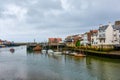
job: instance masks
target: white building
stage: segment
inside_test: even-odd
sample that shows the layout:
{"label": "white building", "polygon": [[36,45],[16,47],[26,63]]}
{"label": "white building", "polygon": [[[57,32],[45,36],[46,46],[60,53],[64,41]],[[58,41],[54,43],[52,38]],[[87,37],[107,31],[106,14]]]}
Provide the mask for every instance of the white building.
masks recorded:
{"label": "white building", "polygon": [[89,31],[91,32],[91,45],[97,45],[98,43],[98,30],[93,30]]}
{"label": "white building", "polygon": [[113,27],[113,44],[120,44],[120,25],[116,25],[116,23]]}
{"label": "white building", "polygon": [[82,38],[81,45],[83,45],[85,46],[91,43],[88,41],[88,33],[87,32],[83,34],[82,33]]}
{"label": "white building", "polygon": [[108,25],[103,25],[105,26],[101,25],[99,26],[98,33],[98,45],[109,45],[113,44],[113,26],[110,22]]}

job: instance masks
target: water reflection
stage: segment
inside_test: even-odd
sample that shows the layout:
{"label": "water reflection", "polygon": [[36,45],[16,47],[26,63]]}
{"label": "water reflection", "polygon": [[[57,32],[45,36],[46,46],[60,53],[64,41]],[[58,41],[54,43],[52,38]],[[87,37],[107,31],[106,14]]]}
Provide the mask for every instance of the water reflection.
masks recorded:
{"label": "water reflection", "polygon": [[[120,70],[117,68],[120,67],[120,64],[118,59],[113,60],[115,59],[111,60],[113,59],[100,58],[94,57],[87,57],[86,60],[86,65],[87,69],[86,67],[87,73],[88,71],[90,75],[96,77],[97,80],[119,80],[120,79],[119,74],[119,72]],[[97,74],[97,78],[96,76]]]}
{"label": "water reflection", "polygon": [[89,56],[82,58],[84,57],[77,57],[65,55],[51,55],[43,54],[40,52],[26,52],[26,51],[25,47],[18,47],[13,49],[15,49],[15,50],[14,54],[11,54],[8,47],[6,50],[4,48],[0,53],[0,80],[120,80],[119,74],[120,70],[120,60],[109,59],[94,57]]}

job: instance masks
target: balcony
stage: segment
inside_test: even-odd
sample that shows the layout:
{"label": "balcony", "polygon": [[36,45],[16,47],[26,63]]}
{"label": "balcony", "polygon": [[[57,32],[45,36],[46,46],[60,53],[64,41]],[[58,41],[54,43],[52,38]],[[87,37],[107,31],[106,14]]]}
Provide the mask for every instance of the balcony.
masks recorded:
{"label": "balcony", "polygon": [[105,34],[105,31],[99,31],[99,34]]}
{"label": "balcony", "polygon": [[105,39],[107,37],[104,35],[100,35],[99,34],[98,39]]}

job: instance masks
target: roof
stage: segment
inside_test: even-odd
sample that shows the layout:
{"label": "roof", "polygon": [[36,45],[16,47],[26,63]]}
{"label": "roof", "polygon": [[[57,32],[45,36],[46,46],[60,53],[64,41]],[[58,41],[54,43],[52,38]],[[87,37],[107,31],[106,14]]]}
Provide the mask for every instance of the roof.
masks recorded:
{"label": "roof", "polygon": [[97,33],[99,31],[97,30],[93,30],[92,29],[93,33]]}
{"label": "roof", "polygon": [[91,35],[92,35],[99,32],[97,31],[99,30],[90,30]]}
{"label": "roof", "polygon": [[99,27],[99,30],[106,30],[107,29],[109,25],[106,25]]}

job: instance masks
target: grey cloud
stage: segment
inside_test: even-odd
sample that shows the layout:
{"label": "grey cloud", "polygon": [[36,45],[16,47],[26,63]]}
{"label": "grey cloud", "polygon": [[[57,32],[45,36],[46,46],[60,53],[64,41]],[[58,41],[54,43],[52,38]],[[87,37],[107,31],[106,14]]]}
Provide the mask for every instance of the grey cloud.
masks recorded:
{"label": "grey cloud", "polygon": [[[1,33],[2,37],[7,39],[10,40],[20,41],[20,37],[24,36],[24,39],[21,39],[21,41],[26,41],[28,38],[28,41],[30,41],[34,39],[36,37],[38,41],[45,40],[46,38],[46,41],[48,37],[64,37],[70,34],[74,34],[83,33],[90,30],[91,29],[97,29],[100,23],[101,24],[106,24],[110,21],[113,22],[120,19],[119,15],[120,13],[120,4],[119,6],[120,1],[118,0],[77,0],[78,1],[73,0],[19,0],[21,1],[15,0],[0,0],[1,5],[0,6],[0,20],[1,25],[7,27],[5,28],[1,27],[3,28],[1,29],[9,32],[11,37],[4,37],[5,33]],[[27,10],[26,14],[24,16],[23,20],[19,21],[15,16],[14,14],[12,15],[8,15],[5,17],[3,16],[6,16],[1,13],[4,11],[6,5],[10,5],[8,4],[13,4],[18,6],[22,8]],[[12,25],[7,25],[5,24],[10,20],[6,20],[8,19],[10,19],[15,23],[11,23]],[[10,26],[11,26],[11,30],[4,30],[7,29],[9,27],[10,29]],[[2,23],[4,19],[7,19],[5,20],[4,24]],[[36,36],[36,34],[40,35],[40,36]],[[17,40],[17,39],[19,35],[19,40]],[[14,33],[15,31],[16,35],[14,35]],[[15,36],[13,38],[12,35],[13,35]]]}

